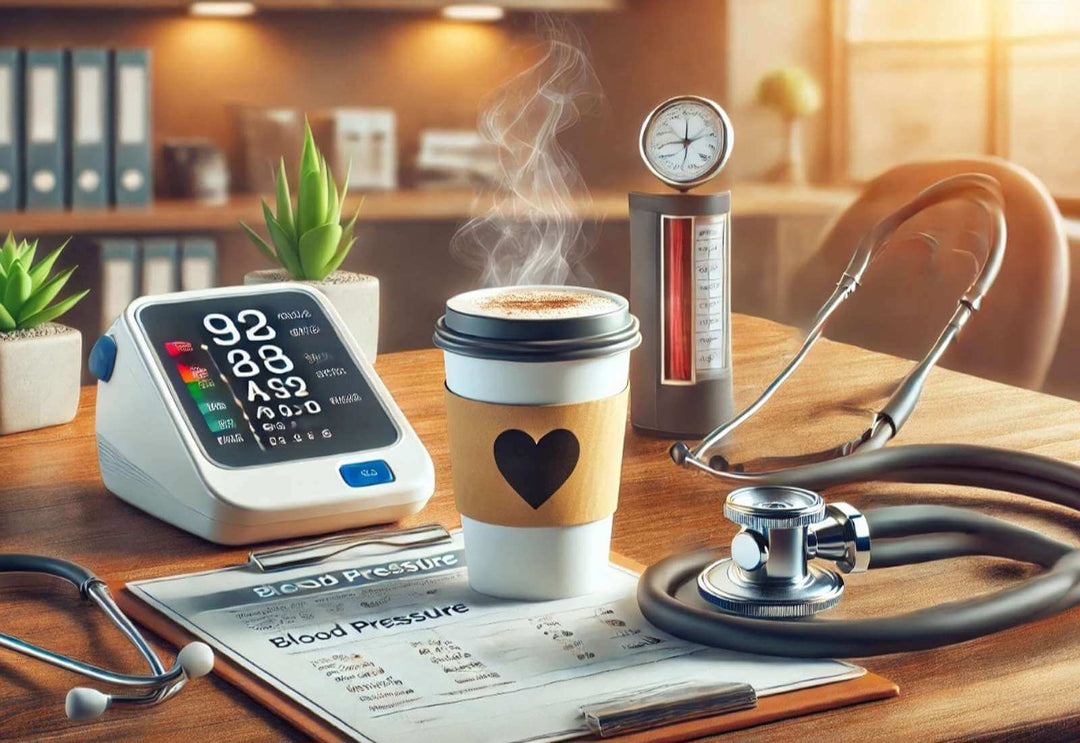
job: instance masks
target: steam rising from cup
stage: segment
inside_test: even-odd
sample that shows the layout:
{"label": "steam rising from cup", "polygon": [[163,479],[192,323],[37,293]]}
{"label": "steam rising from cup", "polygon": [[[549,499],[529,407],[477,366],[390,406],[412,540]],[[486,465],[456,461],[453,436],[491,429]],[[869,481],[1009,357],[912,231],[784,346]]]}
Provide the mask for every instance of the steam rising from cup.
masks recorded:
{"label": "steam rising from cup", "polygon": [[601,87],[587,55],[583,38],[571,24],[542,15],[537,28],[542,39],[539,58],[532,66],[500,85],[489,97],[479,118],[479,133],[499,150],[500,180],[485,213],[466,222],[451,240],[451,253],[460,261],[481,271],[480,281],[483,286],[538,284],[591,284],[591,278],[579,263],[594,246],[582,215],[588,213],[591,199],[573,158],[562,148],[557,135],[577,122],[584,111],[602,100]]}

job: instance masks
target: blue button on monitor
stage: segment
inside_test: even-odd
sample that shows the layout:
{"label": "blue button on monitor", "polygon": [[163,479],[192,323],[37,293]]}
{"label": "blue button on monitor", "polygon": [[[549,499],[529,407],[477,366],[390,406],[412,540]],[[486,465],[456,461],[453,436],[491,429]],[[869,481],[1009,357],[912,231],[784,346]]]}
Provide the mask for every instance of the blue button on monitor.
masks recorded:
{"label": "blue button on monitor", "polygon": [[364,487],[392,482],[395,480],[394,474],[387,463],[381,459],[366,462],[345,464],[340,467],[341,476],[348,485],[355,488]]}
{"label": "blue button on monitor", "polygon": [[91,373],[99,380],[106,383],[111,379],[117,354],[117,345],[113,336],[107,334],[101,336],[91,349],[88,360],[88,366]]}

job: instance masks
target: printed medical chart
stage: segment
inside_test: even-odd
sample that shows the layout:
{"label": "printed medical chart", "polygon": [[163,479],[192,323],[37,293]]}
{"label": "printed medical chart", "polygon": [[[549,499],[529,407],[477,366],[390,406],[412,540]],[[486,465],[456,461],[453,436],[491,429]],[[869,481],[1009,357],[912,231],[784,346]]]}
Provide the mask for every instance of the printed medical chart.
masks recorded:
{"label": "printed medical chart", "polygon": [[323,564],[270,573],[244,567],[129,583],[131,592],[249,671],[350,736],[378,743],[418,737],[448,743],[484,740],[550,741],[576,737],[588,733],[580,708],[593,702],[673,684],[739,681],[753,684],[759,696],[854,678],[864,671],[844,662],[769,658],[709,649],[673,638],[653,628],[640,614],[635,599],[636,573],[612,564],[606,589],[585,597],[536,603],[500,600],[476,594],[468,584],[461,533],[446,543],[390,553],[346,553]]}

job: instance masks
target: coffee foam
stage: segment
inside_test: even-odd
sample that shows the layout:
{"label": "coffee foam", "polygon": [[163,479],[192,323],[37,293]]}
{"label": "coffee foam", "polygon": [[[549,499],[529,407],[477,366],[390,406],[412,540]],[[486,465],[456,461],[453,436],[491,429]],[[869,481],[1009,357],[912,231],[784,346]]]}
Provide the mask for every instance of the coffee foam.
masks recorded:
{"label": "coffee foam", "polygon": [[463,314],[513,320],[534,320],[565,319],[596,316],[616,311],[621,307],[616,300],[606,294],[583,289],[542,286],[544,287],[508,287],[504,289],[471,292],[452,298],[448,303],[449,308]]}

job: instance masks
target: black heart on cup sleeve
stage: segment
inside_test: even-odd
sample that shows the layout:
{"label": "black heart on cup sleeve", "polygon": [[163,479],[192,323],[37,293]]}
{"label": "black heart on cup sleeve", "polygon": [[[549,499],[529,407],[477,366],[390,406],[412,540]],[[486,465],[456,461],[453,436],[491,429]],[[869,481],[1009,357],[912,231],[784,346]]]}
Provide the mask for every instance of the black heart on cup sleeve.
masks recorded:
{"label": "black heart on cup sleeve", "polygon": [[565,483],[576,467],[580,453],[579,441],[573,433],[566,429],[555,429],[546,434],[537,442],[526,432],[516,429],[508,429],[499,434],[494,443],[494,456],[497,467],[504,478],[519,496],[535,510],[544,504]]}

